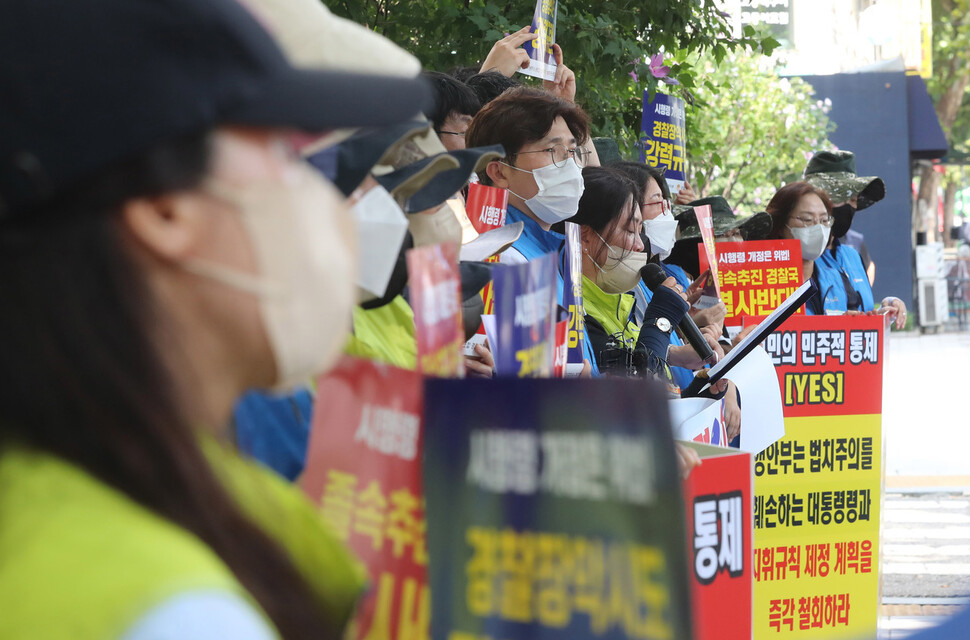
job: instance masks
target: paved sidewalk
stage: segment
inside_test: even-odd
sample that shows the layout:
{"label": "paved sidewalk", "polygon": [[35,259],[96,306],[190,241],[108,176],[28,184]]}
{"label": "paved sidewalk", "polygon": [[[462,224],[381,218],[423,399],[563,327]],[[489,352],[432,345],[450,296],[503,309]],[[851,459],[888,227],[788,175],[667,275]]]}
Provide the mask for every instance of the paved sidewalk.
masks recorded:
{"label": "paved sidewalk", "polygon": [[883,411],[887,485],[892,476],[950,476],[967,478],[970,474],[970,393],[966,389],[965,376],[970,370],[970,332],[929,335],[908,332],[889,334],[886,350]]}
{"label": "paved sidewalk", "polygon": [[[887,341],[883,413],[886,460],[886,492],[907,495],[941,491],[959,493],[970,490],[970,393],[966,392],[959,376],[970,369],[970,332],[926,335],[911,332],[904,334],[891,334]],[[967,604],[959,599],[884,598],[884,602],[901,602],[881,605],[878,640],[898,640],[909,637],[919,630],[939,625]],[[967,577],[953,575],[954,580]],[[892,586],[884,583],[884,591]],[[920,577],[913,575],[907,582]],[[884,532],[889,523],[883,522]]]}

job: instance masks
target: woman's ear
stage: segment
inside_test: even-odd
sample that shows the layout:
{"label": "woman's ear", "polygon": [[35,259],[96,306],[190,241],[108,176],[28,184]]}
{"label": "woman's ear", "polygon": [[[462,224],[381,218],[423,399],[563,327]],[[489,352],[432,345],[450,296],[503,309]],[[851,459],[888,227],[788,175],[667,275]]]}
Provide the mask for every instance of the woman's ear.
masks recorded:
{"label": "woman's ear", "polygon": [[141,249],[161,260],[179,262],[192,254],[204,232],[205,218],[203,196],[192,192],[182,192],[153,198],[138,198],[127,201],[122,207],[121,218],[124,229]]}

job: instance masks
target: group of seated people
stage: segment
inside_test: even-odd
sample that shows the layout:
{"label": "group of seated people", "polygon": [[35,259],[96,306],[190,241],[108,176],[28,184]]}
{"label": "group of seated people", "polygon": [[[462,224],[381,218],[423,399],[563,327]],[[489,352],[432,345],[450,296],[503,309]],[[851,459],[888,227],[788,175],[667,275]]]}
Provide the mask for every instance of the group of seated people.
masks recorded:
{"label": "group of seated people", "polygon": [[[556,77],[532,87],[511,78],[527,61],[520,46],[533,36],[527,27],[498,41],[480,67],[421,78],[417,59],[369,30],[334,16],[317,0],[246,0],[89,0],[57,3],[55,21],[50,2],[7,3],[0,39],[12,63],[0,65],[0,241],[2,328],[7,347],[0,396],[0,593],[9,605],[0,619],[0,636],[151,639],[343,637],[366,582],[361,567],[292,481],[303,473],[314,400],[311,378],[332,366],[342,352],[414,370],[417,352],[406,257],[410,248],[450,243],[461,254],[482,248],[463,213],[463,190],[474,180],[508,191],[505,242],[488,253],[509,265],[564,251],[563,223],[580,225],[586,376],[657,377],[676,391],[708,363],[673,330],[690,313],[714,354],[724,354],[724,305],[692,310],[698,291],[696,197],[689,187],[671,195],[662,172],[637,162],[601,161],[586,112],[575,101],[576,79],[556,45]],[[738,219],[722,199],[710,199],[719,238],[793,237],[801,241],[806,278],[817,279],[822,294],[811,313],[864,313],[876,310],[856,252],[838,239],[855,212],[882,196],[858,185],[850,154],[821,152],[806,171],[806,181],[784,186],[761,215]],[[478,327],[483,272],[479,257],[459,264],[467,333]],[[711,390],[723,399],[730,437],[741,430],[738,390],[725,379]],[[491,376],[495,367],[487,343],[465,358],[468,375]],[[659,263],[664,280],[651,288],[640,277],[648,262]],[[812,181],[829,173],[854,187],[847,193]],[[904,321],[903,304],[888,298],[880,305]],[[683,466],[697,463],[679,448]]]}

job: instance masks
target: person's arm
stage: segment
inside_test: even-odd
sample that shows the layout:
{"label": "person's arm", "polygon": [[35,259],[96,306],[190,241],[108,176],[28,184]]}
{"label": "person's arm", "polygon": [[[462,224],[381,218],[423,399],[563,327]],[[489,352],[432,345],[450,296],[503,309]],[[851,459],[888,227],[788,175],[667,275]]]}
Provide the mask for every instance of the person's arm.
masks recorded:
{"label": "person's arm", "polygon": [[888,296],[881,301],[881,305],[877,312],[885,315],[894,320],[894,325],[897,330],[905,329],[907,318],[907,309],[905,303],[898,298],[892,296]]}
{"label": "person's arm", "polygon": [[561,48],[558,44],[554,44],[553,49],[557,66],[555,78],[551,81],[543,80],[543,86],[546,91],[569,102],[575,102],[576,84],[576,80],[575,73],[563,63],[563,53]]}
{"label": "person's arm", "polygon": [[655,374],[663,374],[663,366],[667,361],[669,349],[676,348],[670,346],[670,334],[653,324],[649,324],[646,320],[666,318],[673,327],[677,326],[689,309],[686,296],[673,288],[676,284],[675,278],[670,277],[654,290],[652,298],[644,314],[644,324],[641,328],[634,351],[634,364],[638,370]]}
{"label": "person's arm", "polygon": [[506,36],[493,45],[481,67],[480,72],[496,71],[510,78],[518,69],[529,67],[530,58],[522,46],[525,42],[536,38],[536,34],[530,32],[531,25],[525,27],[514,33]]}

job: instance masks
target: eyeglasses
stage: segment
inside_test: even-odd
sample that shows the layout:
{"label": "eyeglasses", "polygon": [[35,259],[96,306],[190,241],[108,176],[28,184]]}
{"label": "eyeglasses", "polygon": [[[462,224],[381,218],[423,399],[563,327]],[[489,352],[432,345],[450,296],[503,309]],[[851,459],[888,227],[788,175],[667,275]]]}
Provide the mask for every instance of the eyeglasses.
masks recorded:
{"label": "eyeglasses", "polygon": [[553,164],[557,167],[561,168],[565,165],[570,156],[572,156],[577,165],[581,168],[586,166],[590,152],[585,148],[580,146],[570,149],[561,144],[557,144],[549,148],[533,151],[519,152],[517,155],[536,153],[549,153]]}
{"label": "eyeglasses", "polygon": [[439,130],[439,135],[443,134],[450,135],[458,136],[464,138],[465,136],[465,132],[440,131]]}
{"label": "eyeglasses", "polygon": [[662,199],[660,200],[640,203],[641,208],[645,209],[665,211],[669,209],[669,201]]}
{"label": "eyeglasses", "polygon": [[830,216],[821,219],[795,216],[792,220],[799,222],[801,227],[809,227],[817,224],[821,224],[826,227],[831,227],[834,222],[834,217]]}

